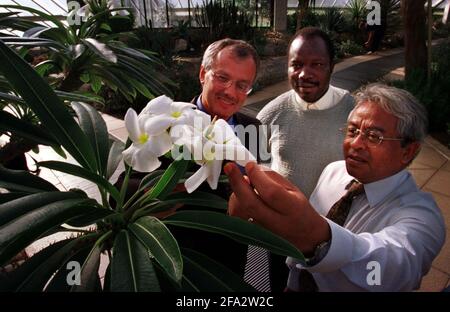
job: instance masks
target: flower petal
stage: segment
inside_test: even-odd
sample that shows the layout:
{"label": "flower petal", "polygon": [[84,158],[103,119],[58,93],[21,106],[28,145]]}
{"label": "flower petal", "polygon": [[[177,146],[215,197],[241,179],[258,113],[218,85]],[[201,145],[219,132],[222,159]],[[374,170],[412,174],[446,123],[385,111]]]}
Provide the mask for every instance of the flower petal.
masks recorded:
{"label": "flower petal", "polygon": [[183,112],[183,111],[188,109],[193,110],[191,109],[196,108],[196,105],[190,103],[184,102],[172,102],[171,105],[171,112]]}
{"label": "flower petal", "polygon": [[132,144],[129,148],[122,152],[125,162],[129,165],[135,170],[141,172],[149,172],[153,171],[159,167],[162,164],[154,154],[150,153],[145,149],[141,147],[139,147],[134,144]]}
{"label": "flower petal", "polygon": [[221,144],[237,138],[233,129],[226,121],[222,119],[219,119],[215,121],[213,132],[214,130],[214,138],[213,140],[217,143]]}
{"label": "flower petal", "polygon": [[129,108],[124,118],[125,126],[128,132],[129,137],[134,143],[138,143],[141,132],[139,125],[138,117],[136,112],[131,108]]}
{"label": "flower petal", "polygon": [[165,115],[156,115],[149,118],[145,121],[145,130],[149,135],[153,136],[158,135],[167,130],[175,119],[172,117]]}
{"label": "flower petal", "polygon": [[149,101],[145,108],[141,111],[141,114],[151,114],[155,115],[166,114],[170,114],[170,107],[173,100],[168,97],[164,95],[162,95],[150,101]]}
{"label": "flower petal", "polygon": [[159,135],[150,137],[147,143],[145,148],[150,152],[155,155],[158,156],[164,155],[166,153],[171,150],[172,145],[172,141],[168,133],[164,132]]}
{"label": "flower petal", "polygon": [[209,163],[209,175],[207,179],[207,181],[209,185],[213,190],[217,189],[219,179],[222,168],[222,160],[216,160]]}
{"label": "flower petal", "polygon": [[203,165],[190,177],[185,181],[184,185],[188,193],[191,193],[197,189],[207,178],[209,174],[209,172],[208,165]]}
{"label": "flower petal", "polygon": [[252,161],[256,161],[256,158],[241,144],[216,144],[215,147],[216,155],[216,159],[224,159],[234,161],[240,165],[245,166],[248,162]]}

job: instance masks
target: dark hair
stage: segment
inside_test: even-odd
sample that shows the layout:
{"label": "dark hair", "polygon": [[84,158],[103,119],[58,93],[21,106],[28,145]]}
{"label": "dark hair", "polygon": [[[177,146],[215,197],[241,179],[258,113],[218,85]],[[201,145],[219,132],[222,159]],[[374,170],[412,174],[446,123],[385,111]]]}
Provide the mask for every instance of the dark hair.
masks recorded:
{"label": "dark hair", "polygon": [[328,34],[319,28],[315,27],[304,27],[306,28],[299,29],[291,39],[291,40],[288,47],[288,54],[292,43],[296,38],[302,37],[305,39],[309,39],[313,38],[318,37],[323,40],[326,46],[330,60],[330,64],[333,64],[334,60],[335,54],[334,46]]}
{"label": "dark hair", "polygon": [[248,57],[252,58],[256,66],[256,71],[258,70],[259,64],[259,57],[255,49],[250,44],[246,42],[241,40],[236,40],[227,38],[215,42],[209,45],[204,54],[202,60],[202,64],[205,69],[209,70],[215,60],[218,53],[223,49],[227,47],[231,47],[233,53],[236,57],[240,59],[244,59]]}

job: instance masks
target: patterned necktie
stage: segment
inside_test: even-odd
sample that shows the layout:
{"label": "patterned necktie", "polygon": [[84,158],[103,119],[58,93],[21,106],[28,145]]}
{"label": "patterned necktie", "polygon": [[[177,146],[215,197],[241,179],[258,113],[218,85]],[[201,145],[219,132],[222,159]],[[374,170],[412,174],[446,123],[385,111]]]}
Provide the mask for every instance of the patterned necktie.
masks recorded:
{"label": "patterned necktie", "polygon": [[246,282],[260,292],[271,292],[270,281],[269,265],[270,267],[269,252],[265,249],[260,247],[249,245],[247,253],[247,261],[245,267],[244,277],[244,281]]}
{"label": "patterned necktie", "polygon": [[[327,214],[326,217],[342,227],[346,220],[350,210],[352,203],[353,199],[360,194],[364,193],[364,189],[363,184],[353,179],[346,187],[347,193],[336,202],[331,208]],[[309,271],[305,270],[301,270],[299,274],[299,292],[314,292],[319,290],[315,282],[313,277]]]}

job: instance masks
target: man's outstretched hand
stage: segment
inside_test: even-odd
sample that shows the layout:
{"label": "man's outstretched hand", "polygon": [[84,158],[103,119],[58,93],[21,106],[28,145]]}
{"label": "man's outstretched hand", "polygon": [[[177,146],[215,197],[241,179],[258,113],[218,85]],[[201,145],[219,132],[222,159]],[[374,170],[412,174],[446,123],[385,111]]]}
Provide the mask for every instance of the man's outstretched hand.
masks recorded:
{"label": "man's outstretched hand", "polygon": [[229,163],[223,168],[228,177],[233,191],[228,204],[228,211],[230,215],[237,216],[246,220],[250,220],[268,229],[289,241],[306,255],[311,254],[319,243],[330,239],[331,235],[327,221],[317,213],[301,191],[286,179],[277,173],[265,167],[260,166],[255,163],[249,163],[245,166],[247,177],[243,176],[237,166],[233,163]]}

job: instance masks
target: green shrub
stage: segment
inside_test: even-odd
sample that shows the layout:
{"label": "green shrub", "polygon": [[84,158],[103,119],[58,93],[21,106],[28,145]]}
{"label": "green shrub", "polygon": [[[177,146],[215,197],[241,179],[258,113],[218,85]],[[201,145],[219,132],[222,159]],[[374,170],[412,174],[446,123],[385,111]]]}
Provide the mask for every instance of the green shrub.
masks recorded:
{"label": "green shrub", "polygon": [[450,50],[450,41],[448,41],[439,46],[433,51],[432,68],[431,81],[427,81],[426,73],[422,71],[415,71],[404,81],[398,81],[392,82],[395,86],[406,89],[418,98],[427,109],[430,122],[429,127],[430,132],[446,132],[450,123],[450,93],[448,89],[450,85],[450,61],[448,57]]}
{"label": "green shrub", "polygon": [[348,40],[342,42],[336,46],[337,57],[345,57],[354,55],[358,55],[364,53],[364,50],[362,46],[358,44],[353,41],[348,39]]}

